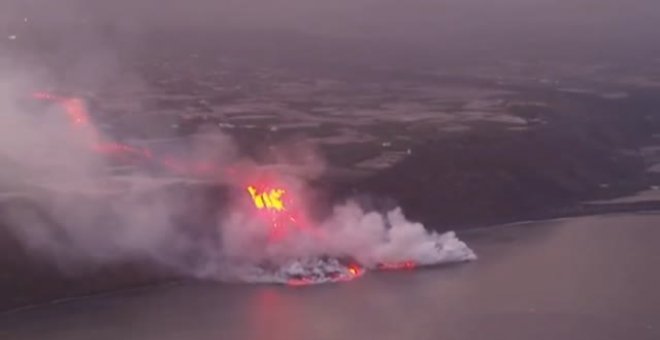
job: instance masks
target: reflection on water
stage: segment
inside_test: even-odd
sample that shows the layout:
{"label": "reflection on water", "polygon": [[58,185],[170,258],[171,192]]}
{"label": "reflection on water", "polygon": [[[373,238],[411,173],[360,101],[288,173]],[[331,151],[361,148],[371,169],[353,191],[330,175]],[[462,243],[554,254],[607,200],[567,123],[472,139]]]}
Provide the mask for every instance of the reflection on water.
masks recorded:
{"label": "reflection on water", "polygon": [[277,308],[280,306],[286,306],[286,303],[281,295],[274,289],[270,288],[266,288],[257,291],[246,301],[247,305],[252,306],[248,311],[252,313],[246,320],[245,326],[248,332],[248,338],[255,339],[263,339],[284,340],[293,339],[295,334],[294,329],[297,319],[304,320],[303,316],[298,317],[287,308]]}
{"label": "reflection on water", "polygon": [[363,279],[340,284],[300,287],[194,284],[139,290],[14,313],[0,318],[0,339],[159,339],[253,339],[257,340],[332,339],[596,339],[660,339],[660,275],[657,265],[660,261],[660,227],[660,216],[651,214],[592,217],[487,229],[467,233],[463,236],[481,257],[477,262],[425,270],[367,274]]}

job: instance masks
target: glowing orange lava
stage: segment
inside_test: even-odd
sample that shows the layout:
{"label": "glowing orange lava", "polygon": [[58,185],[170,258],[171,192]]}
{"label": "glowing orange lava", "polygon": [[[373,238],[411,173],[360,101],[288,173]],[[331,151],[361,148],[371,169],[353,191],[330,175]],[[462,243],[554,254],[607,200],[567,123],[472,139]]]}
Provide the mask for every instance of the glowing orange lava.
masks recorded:
{"label": "glowing orange lava", "polygon": [[89,118],[83,104],[81,100],[76,98],[71,98],[63,101],[62,104],[66,109],[68,115],[71,122],[74,126],[89,126]]}
{"label": "glowing orange lava", "polygon": [[285,211],[285,206],[282,197],[286,192],[284,189],[272,189],[264,192],[260,192],[253,186],[248,186],[247,189],[251,196],[254,204],[257,209],[264,210],[262,209],[273,211]]}
{"label": "glowing orange lava", "polygon": [[[157,154],[148,148],[128,145],[102,137],[90,116],[82,99],[74,97],[65,97],[46,92],[36,92],[32,94],[34,99],[51,102],[56,104],[63,108],[72,128],[80,133],[83,142],[88,143],[89,148],[93,151],[108,156],[119,157],[124,160],[135,160],[152,162],[173,173],[198,177],[214,176],[222,172],[236,179],[242,175],[234,168],[223,169],[212,163],[204,161],[197,161],[193,162],[161,154]],[[293,228],[305,230],[313,235],[320,235],[316,229],[312,228],[304,211],[298,203],[290,197],[290,192],[278,186],[262,185],[270,182],[271,178],[264,182],[262,178],[253,185],[248,185],[246,189],[250,195],[253,204],[260,213],[258,215],[265,219],[272,226],[270,241],[275,242],[282,239]],[[345,267],[343,272],[337,276],[329,279],[334,282],[349,281],[365,274],[365,268],[356,263],[352,263]],[[413,261],[382,263],[377,266],[379,270],[410,270],[416,268],[418,264]],[[301,278],[288,280],[288,284],[294,286],[302,286],[319,283],[312,278]]]}
{"label": "glowing orange lava", "polygon": [[82,99],[74,97],[67,97],[54,94],[49,92],[42,91],[31,94],[34,99],[51,102],[60,106],[64,111],[72,128],[82,133],[85,142],[89,143],[89,147],[92,151],[124,161],[145,161],[154,162],[171,172],[183,175],[192,175],[198,177],[216,176],[222,170],[218,167],[208,162],[189,162],[185,160],[177,159],[167,156],[156,157],[156,154],[147,148],[132,146],[103,138],[93,123]]}
{"label": "glowing orange lava", "polygon": [[68,117],[71,124],[76,127],[83,127],[89,129],[94,129],[91,125],[88,113],[82,100],[74,97],[65,97],[59,96],[46,92],[37,92],[32,94],[34,99],[43,100],[54,102],[63,107]]}
{"label": "glowing orange lava", "polygon": [[359,264],[354,262],[349,265],[349,272],[351,275],[349,279],[350,280],[357,278],[361,276],[365,273],[365,269]]}
{"label": "glowing orange lava", "polygon": [[285,205],[284,198],[286,190],[280,188],[266,189],[259,190],[255,185],[248,185],[247,190],[250,195],[253,204],[258,211],[262,212],[261,217],[267,221],[271,225],[272,229],[270,235],[270,242],[276,242],[282,239],[289,232],[291,227],[299,228],[297,220],[294,216],[294,212]]}
{"label": "glowing orange lava", "polygon": [[[363,275],[365,271],[363,267],[356,263],[350,263],[347,268],[347,273],[338,275],[334,277],[329,279],[328,281],[333,282],[347,282],[357,278]],[[319,282],[311,278],[305,277],[290,279],[286,282],[290,286],[306,286],[313,285]]]}
{"label": "glowing orange lava", "polygon": [[383,270],[411,270],[416,268],[417,264],[413,261],[403,261],[405,262],[391,263],[381,263],[378,267],[378,269]]}

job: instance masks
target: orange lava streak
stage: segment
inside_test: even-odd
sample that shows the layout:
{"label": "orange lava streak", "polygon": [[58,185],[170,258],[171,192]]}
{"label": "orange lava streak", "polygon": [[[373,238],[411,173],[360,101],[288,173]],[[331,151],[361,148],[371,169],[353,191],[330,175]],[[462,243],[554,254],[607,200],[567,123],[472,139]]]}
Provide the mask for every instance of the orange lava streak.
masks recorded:
{"label": "orange lava streak", "polygon": [[164,168],[173,173],[184,175],[191,175],[199,177],[214,176],[221,172],[220,168],[210,163],[204,162],[195,162],[191,163],[167,156],[157,157],[149,148],[137,147],[109,140],[103,139],[90,118],[90,116],[85,107],[83,100],[75,97],[65,97],[42,91],[33,93],[32,96],[34,99],[52,102],[63,108],[71,126],[75,129],[85,134],[85,138],[89,138],[89,148],[95,152],[105,155],[126,160],[136,160],[156,162]]}
{"label": "orange lava streak", "polygon": [[37,92],[32,94],[34,99],[45,100],[55,102],[64,108],[71,124],[77,127],[83,127],[93,129],[87,111],[83,102],[81,99],[73,97],[64,97],[45,92]]}
{"label": "orange lava streak", "polygon": [[76,98],[70,98],[61,103],[65,108],[71,122],[74,126],[89,126],[89,118],[83,104],[81,100]]}
{"label": "orange lava streak", "polygon": [[381,263],[378,267],[378,269],[383,270],[411,270],[416,268],[417,264],[413,261],[403,261],[405,262],[391,263]]}

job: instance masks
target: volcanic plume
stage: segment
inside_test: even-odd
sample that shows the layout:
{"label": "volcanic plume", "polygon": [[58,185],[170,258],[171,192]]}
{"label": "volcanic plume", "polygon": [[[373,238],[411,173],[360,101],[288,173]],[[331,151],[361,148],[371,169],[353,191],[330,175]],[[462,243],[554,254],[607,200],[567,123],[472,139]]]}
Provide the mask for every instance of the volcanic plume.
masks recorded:
{"label": "volcanic plume", "polygon": [[242,204],[238,204],[220,224],[223,231],[223,259],[231,269],[229,275],[241,280],[289,283],[296,285],[326,282],[346,281],[361,276],[367,270],[388,270],[413,269],[419,266],[429,266],[443,263],[468,261],[476,258],[475,254],[451,232],[443,234],[427,231],[422,224],[408,221],[399,208],[385,213],[364,211],[357,203],[350,201],[335,207],[332,215],[324,221],[312,221],[307,215],[308,207],[296,179],[270,174],[267,181],[262,180],[246,186]]}
{"label": "volcanic plume", "polygon": [[[218,232],[194,236],[179,225],[172,222],[171,213],[188,204],[185,197],[159,197],[153,193],[129,192],[111,198],[94,211],[81,211],[82,205],[61,197],[56,200],[56,219],[63,230],[53,232],[46,223],[30,230],[20,229],[17,233],[21,239],[40,253],[64,263],[104,262],[121,261],[139,256],[196,277],[254,282],[274,282],[295,285],[352,280],[370,270],[412,269],[416,267],[476,259],[475,254],[451,232],[442,234],[426,230],[422,224],[408,221],[399,208],[388,212],[365,211],[357,202],[348,201],[336,206],[329,217],[319,221],[309,216],[310,200],[307,196],[305,179],[242,159],[222,164],[201,160],[192,161],[142,146],[125,144],[106,136],[97,128],[82,99],[38,91],[32,97],[58,106],[68,122],[67,131],[58,131],[62,136],[102,161],[113,157],[139,164],[144,163],[155,164],[179,180],[189,179],[222,180],[222,184],[230,186],[233,193],[229,209],[224,209],[216,225],[202,226]],[[30,143],[49,144],[39,133],[31,132]],[[0,149],[0,154],[12,155],[14,162],[21,163],[23,154]],[[90,176],[87,185],[97,186],[101,176]],[[30,129],[35,125],[31,120],[20,127]],[[48,167],[47,162],[29,166],[41,168]],[[18,225],[25,221],[24,216],[17,216]],[[36,234],[40,241],[35,243]]]}

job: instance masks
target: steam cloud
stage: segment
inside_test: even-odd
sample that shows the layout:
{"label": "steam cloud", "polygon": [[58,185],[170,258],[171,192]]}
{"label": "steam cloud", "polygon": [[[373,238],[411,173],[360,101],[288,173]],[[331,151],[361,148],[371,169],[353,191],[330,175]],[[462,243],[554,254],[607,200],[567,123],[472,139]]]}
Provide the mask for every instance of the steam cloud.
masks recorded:
{"label": "steam cloud", "polygon": [[[86,266],[132,261],[148,262],[188,275],[203,278],[249,281],[286,282],[292,277],[305,277],[314,282],[324,282],[357,275],[350,263],[357,263],[361,268],[376,268],[381,264],[413,261],[417,266],[475,259],[474,253],[452,233],[439,234],[427,231],[422,224],[407,221],[401,210],[397,209],[385,214],[365,211],[354,201],[336,207],[330,218],[320,222],[306,221],[307,227],[293,229],[275,242],[268,241],[272,226],[257,216],[246,202],[250,198],[244,191],[245,178],[228,178],[224,171],[219,171],[214,181],[236,186],[234,200],[218,218],[217,225],[193,225],[197,222],[178,220],[185,210],[198,203],[178,191],[164,190],[169,184],[190,182],[195,179],[157,176],[137,169],[127,177],[112,175],[106,156],[90,151],[89,146],[106,138],[98,134],[74,131],[59,107],[51,106],[44,111],[26,107],[19,99],[25,96],[32,83],[24,78],[1,77],[0,83],[0,183],[2,204],[11,206],[4,217],[8,229],[34,256],[54,262],[63,271],[73,273]],[[197,138],[190,148],[196,159],[212,160],[215,169],[228,169],[240,160],[230,139],[221,135],[216,138]],[[280,177],[294,195],[304,196],[304,178]],[[10,205],[16,201],[28,201],[28,204]],[[260,167],[253,164],[252,171],[258,172]],[[294,209],[307,209],[301,204]]]}
{"label": "steam cloud", "polygon": [[[254,281],[287,282],[291,276],[300,276],[316,282],[331,281],[329,274],[334,274],[340,279],[350,278],[356,273],[350,273],[351,266],[336,260],[349,258],[367,269],[376,269],[381,265],[397,267],[424,266],[467,261],[476,259],[476,255],[452,232],[440,234],[426,230],[422,224],[408,221],[399,208],[384,214],[377,212],[365,212],[356,202],[349,202],[335,207],[333,214],[316,229],[301,229],[288,233],[284,238],[272,243],[254,242],[267,237],[269,225],[235,211],[233,218],[222,224],[225,237],[223,247],[225,256],[231,260],[239,260],[229,266],[236,277]],[[276,264],[274,270],[264,270],[253,265],[266,262]]]}

